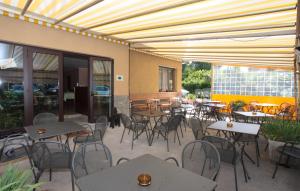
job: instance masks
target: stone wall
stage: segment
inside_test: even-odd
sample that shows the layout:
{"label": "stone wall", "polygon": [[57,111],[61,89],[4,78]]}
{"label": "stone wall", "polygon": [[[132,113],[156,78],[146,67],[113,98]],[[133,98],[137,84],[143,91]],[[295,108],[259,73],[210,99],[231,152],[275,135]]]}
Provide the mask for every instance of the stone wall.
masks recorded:
{"label": "stone wall", "polygon": [[119,96],[115,95],[114,98],[114,105],[117,109],[119,113],[123,113],[129,115],[129,97],[127,96]]}

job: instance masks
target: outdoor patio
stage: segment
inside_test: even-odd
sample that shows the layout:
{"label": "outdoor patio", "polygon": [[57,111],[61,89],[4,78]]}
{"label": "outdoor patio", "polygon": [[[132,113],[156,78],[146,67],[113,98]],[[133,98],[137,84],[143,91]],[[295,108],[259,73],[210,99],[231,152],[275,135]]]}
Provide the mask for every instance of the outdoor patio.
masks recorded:
{"label": "outdoor patio", "polygon": [[[242,168],[240,164],[238,165],[237,169],[239,190],[244,191],[270,190],[275,191],[296,191],[300,185],[299,178],[300,178],[299,167],[295,168],[290,168],[280,167],[277,175],[275,179],[272,179],[272,174],[275,167],[275,163],[269,160],[268,152],[263,151],[267,142],[263,137],[259,141],[261,156],[260,166],[258,167],[246,159],[245,162],[251,178],[247,184],[244,180]],[[152,146],[148,146],[145,135],[142,135],[139,139],[135,141],[133,150],[131,150],[131,136],[126,133],[123,141],[120,145],[120,140],[123,130],[123,126],[112,129],[108,128],[104,138],[104,143],[108,146],[112,153],[113,165],[116,165],[117,160],[122,157],[126,157],[132,159],[145,154],[151,154],[162,159],[172,156],[179,160],[180,160],[183,146],[194,139],[194,136],[191,129],[189,128],[184,132],[184,136],[181,140],[181,146],[176,142],[170,141],[170,152],[166,152],[166,142],[161,138],[155,138]],[[67,191],[71,191],[70,175],[69,171],[53,171],[53,177],[52,182],[49,182],[49,172],[44,173],[40,180],[43,186],[40,190],[59,191],[63,190]],[[235,190],[234,182],[233,165],[226,163],[222,163],[220,172],[217,179],[217,183],[218,185],[216,190],[221,191]],[[28,169],[31,167],[26,159],[13,164],[23,169]],[[255,156],[254,145],[252,144],[248,144],[246,149],[253,157]],[[87,118],[80,118],[77,122],[84,124],[86,119]],[[209,133],[213,135],[217,132],[209,130]],[[0,165],[0,172],[3,171],[4,166]]]}

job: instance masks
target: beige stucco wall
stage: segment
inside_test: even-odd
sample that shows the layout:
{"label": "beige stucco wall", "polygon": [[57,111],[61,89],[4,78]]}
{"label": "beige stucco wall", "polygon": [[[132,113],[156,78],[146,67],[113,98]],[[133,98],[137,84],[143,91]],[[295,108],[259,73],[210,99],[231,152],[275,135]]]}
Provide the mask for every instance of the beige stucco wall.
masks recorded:
{"label": "beige stucco wall", "polygon": [[115,63],[114,67],[115,75],[124,75],[124,81],[115,81],[115,95],[124,95],[128,96],[129,92],[128,82],[129,80],[129,51],[127,46],[122,45],[106,41],[80,35],[60,30],[58,30],[15,19],[3,16],[0,16],[0,41],[6,41],[29,45],[53,49],[86,54],[98,56],[103,56],[113,58]]}
{"label": "beige stucco wall", "polygon": [[181,88],[182,70],[182,63],[180,62],[151,55],[131,50],[130,53],[130,97],[133,99],[137,98],[150,97],[165,97],[169,94],[173,96],[177,94],[167,92],[165,93],[159,93],[159,66],[169,67],[171,68],[175,68],[176,72],[175,82],[176,86],[176,92],[180,92]]}

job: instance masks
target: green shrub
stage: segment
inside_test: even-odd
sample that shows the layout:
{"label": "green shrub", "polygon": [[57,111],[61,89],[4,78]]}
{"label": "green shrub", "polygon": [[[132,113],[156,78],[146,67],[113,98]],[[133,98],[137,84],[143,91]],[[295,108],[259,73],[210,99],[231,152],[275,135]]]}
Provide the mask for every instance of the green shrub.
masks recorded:
{"label": "green shrub", "polygon": [[31,179],[31,171],[29,170],[20,170],[10,165],[4,170],[4,172],[0,177],[0,191],[32,191],[40,186],[40,184],[32,184],[30,183]]}
{"label": "green shrub", "polygon": [[231,103],[232,110],[235,111],[236,111],[245,106],[247,104],[245,102],[238,100],[240,101],[235,101]]}
{"label": "green shrub", "polygon": [[196,99],[196,95],[194,94],[188,94],[187,97],[189,100],[195,100]]}
{"label": "green shrub", "polygon": [[274,141],[291,142],[296,143],[300,143],[300,123],[296,121],[290,120],[274,119],[270,119],[263,123],[261,127],[262,131],[267,138]]}

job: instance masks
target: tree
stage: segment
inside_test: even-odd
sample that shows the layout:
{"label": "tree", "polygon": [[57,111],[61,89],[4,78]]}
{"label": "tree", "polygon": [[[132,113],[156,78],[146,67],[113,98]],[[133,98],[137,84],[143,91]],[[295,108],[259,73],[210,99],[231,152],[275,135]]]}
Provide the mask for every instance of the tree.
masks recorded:
{"label": "tree", "polygon": [[211,67],[209,63],[198,62],[194,62],[190,64],[185,64],[183,65],[182,82],[183,88],[184,88],[194,94],[196,89],[210,88],[211,86]]}

